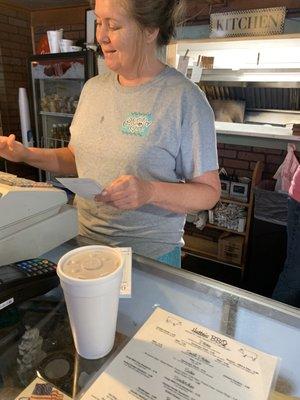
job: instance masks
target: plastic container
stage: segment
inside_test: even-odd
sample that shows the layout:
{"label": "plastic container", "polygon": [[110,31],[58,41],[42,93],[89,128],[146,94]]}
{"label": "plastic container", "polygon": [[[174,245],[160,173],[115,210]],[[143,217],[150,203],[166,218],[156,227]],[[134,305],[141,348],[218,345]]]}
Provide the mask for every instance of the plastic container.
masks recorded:
{"label": "plastic container", "polygon": [[273,190],[275,186],[275,182],[271,181],[262,181],[259,186],[254,188],[254,197],[255,201],[254,206],[254,218],[264,221],[281,225],[286,225],[287,222],[288,194],[283,192],[277,192]]}

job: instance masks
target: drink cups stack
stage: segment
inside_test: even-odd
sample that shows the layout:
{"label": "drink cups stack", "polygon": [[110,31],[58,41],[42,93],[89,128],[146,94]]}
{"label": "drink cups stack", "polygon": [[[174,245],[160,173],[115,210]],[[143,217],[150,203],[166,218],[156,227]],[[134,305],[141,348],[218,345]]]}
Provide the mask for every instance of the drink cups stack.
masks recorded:
{"label": "drink cups stack", "polygon": [[21,126],[22,140],[24,146],[28,147],[32,147],[33,145],[33,138],[31,128],[30,119],[29,106],[28,101],[27,92],[25,88],[19,88],[18,100],[19,104],[19,109]]}

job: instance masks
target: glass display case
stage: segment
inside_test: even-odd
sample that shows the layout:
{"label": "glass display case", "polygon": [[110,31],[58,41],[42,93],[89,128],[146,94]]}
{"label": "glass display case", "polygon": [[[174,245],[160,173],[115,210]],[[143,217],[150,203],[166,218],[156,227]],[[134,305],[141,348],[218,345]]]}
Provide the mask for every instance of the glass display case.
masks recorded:
{"label": "glass display case", "polygon": [[[64,147],[68,144],[70,135],[69,128],[76,109],[81,91],[86,80],[95,75],[95,54],[92,50],[78,52],[40,55],[29,58],[29,74],[31,81],[33,97],[32,109],[34,114],[35,136],[35,143],[37,147],[56,148]],[[50,173],[46,179],[51,179]]]}
{"label": "glass display case", "polygon": [[[142,325],[157,306],[250,346],[280,358],[280,364],[276,384],[270,400],[293,400],[300,397],[299,363],[300,353],[300,310],[237,288],[134,254],[132,265],[132,297],[120,299],[115,346],[109,355],[97,360],[87,360],[79,356],[74,349],[67,313],[60,288],[55,289],[44,296],[19,304],[17,308],[0,313],[0,399],[12,400],[37,376],[44,378],[75,399],[79,399],[92,382],[107,366]],[[56,263],[64,253],[77,247],[97,243],[82,237],[78,237],[45,254],[45,257]]]}

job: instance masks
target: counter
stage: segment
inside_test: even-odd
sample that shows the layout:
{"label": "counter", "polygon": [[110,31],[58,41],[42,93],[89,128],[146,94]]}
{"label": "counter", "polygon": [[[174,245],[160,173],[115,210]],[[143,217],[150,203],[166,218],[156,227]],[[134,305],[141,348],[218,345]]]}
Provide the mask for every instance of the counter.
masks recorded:
{"label": "counter", "polygon": [[263,125],[240,123],[220,122],[216,120],[215,125],[219,144],[220,143],[250,146],[257,147],[286,150],[288,143],[293,143],[298,151],[300,150],[300,136],[292,135],[292,127],[285,127],[273,126],[269,124]]}
{"label": "counter", "polygon": [[237,132],[229,132],[224,129],[218,129],[216,133],[217,133],[217,137],[218,143],[224,144],[253,147],[257,148],[260,147],[264,149],[269,149],[286,150],[288,143],[293,143],[295,146],[297,151],[300,151],[300,142],[299,137],[290,135],[282,136],[273,134],[271,135],[267,134],[260,135],[250,132],[245,132],[241,130]]}
{"label": "counter", "polygon": [[[171,312],[234,338],[239,341],[281,358],[279,374],[276,390],[283,394],[291,396],[300,396],[299,360],[300,356],[300,310],[213,280],[182,270],[173,268],[135,254],[133,263],[132,299],[120,299],[116,341],[113,351],[105,359],[89,361],[78,356],[74,349],[67,315],[61,291],[56,289],[43,296],[24,303],[6,317],[6,321],[0,318],[0,399],[10,400],[15,398],[35,377],[37,373],[74,398],[79,398],[91,380],[98,374],[133,335],[158,305]],[[93,243],[79,236],[43,256],[57,263],[61,255],[77,246]],[[286,398],[277,393],[273,399]]]}

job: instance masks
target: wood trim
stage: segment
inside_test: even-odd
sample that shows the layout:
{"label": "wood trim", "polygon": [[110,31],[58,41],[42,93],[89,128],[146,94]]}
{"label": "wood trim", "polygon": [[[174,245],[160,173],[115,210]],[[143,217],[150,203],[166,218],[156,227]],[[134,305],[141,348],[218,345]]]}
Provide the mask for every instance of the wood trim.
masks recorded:
{"label": "wood trim", "polygon": [[185,39],[179,40],[173,39],[170,44],[201,44],[206,43],[210,44],[212,43],[237,42],[256,41],[260,41],[260,40],[264,41],[283,40],[300,39],[300,33],[290,33],[292,34],[287,34],[268,36],[264,36],[242,37],[235,37],[213,38],[190,39]]}
{"label": "wood trim", "polygon": [[[280,7],[285,6],[288,10],[292,9],[296,9],[299,8],[299,1],[297,0],[264,0],[263,2],[260,0],[252,0],[250,3],[249,0],[229,0],[228,3],[227,7],[225,7],[220,10],[218,10],[218,12],[238,10],[243,10],[274,7]],[[191,1],[197,2],[197,0],[193,0]]]}
{"label": "wood trim", "polygon": [[74,7],[62,8],[43,10],[32,11],[31,16],[31,22],[33,27],[42,26],[53,25],[57,25],[61,24],[64,25],[85,24],[85,18],[86,10],[90,7],[86,6],[80,6],[78,7]]}
{"label": "wood trim", "polygon": [[242,10],[249,10],[254,9],[276,7],[280,7],[285,6],[287,9],[287,15],[294,15],[292,16],[300,15],[299,0],[265,0],[262,2],[258,0],[254,0],[250,3],[249,0],[228,0],[226,6],[219,4],[214,4],[214,1],[208,0],[204,1],[194,0],[187,0],[186,13],[186,20],[185,25],[205,24],[209,23],[209,17],[210,13],[218,13]]}
{"label": "wood trim", "polygon": [[31,10],[29,8],[16,5],[12,4],[10,0],[0,0],[0,6],[5,6],[20,12],[20,11],[22,12],[26,11],[25,12],[31,13]]}
{"label": "wood trim", "polygon": [[166,60],[167,64],[176,68],[176,62],[177,48],[177,44],[175,43],[173,43],[166,46]]}
{"label": "wood trim", "polygon": [[252,176],[251,189],[250,191],[249,206],[247,213],[247,221],[246,225],[245,234],[244,249],[242,259],[242,264],[245,265],[246,261],[248,246],[250,232],[251,224],[253,216],[254,198],[254,193],[253,191],[254,187],[258,185],[261,180],[263,169],[263,163],[260,161],[258,161],[255,166]]}

